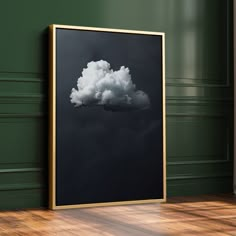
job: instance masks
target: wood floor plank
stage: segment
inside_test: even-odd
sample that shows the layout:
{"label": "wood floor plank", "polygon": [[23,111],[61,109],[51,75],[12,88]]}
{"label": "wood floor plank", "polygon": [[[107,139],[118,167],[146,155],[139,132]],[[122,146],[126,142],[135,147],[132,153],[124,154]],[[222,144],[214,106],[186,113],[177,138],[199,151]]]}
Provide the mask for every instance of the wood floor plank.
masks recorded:
{"label": "wood floor plank", "polygon": [[207,236],[221,236],[236,235],[236,197],[229,194],[222,194],[220,195],[212,195],[193,197],[177,197],[169,199],[167,203],[157,204],[130,205],[122,206],[100,207],[83,209],[61,210],[55,211],[45,210],[0,211],[0,236],[81,236],[169,236],[173,235],[182,236],[200,235]]}

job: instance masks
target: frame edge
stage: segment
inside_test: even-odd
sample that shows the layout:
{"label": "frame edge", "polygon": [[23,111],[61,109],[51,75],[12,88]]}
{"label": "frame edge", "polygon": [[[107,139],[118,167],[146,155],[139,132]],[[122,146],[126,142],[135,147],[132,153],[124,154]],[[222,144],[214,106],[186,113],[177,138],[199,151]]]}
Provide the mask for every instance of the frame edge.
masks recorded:
{"label": "frame edge", "polygon": [[55,199],[55,46],[56,48],[55,41],[55,25],[50,25],[49,28],[49,207],[50,209],[54,209],[56,208]]}
{"label": "frame edge", "polygon": [[56,24],[51,25],[56,29],[56,28],[63,29],[69,29],[86,30],[95,31],[106,32],[123,33],[141,34],[150,35],[160,35],[164,36],[165,33],[163,32],[148,31],[136,30],[121,29],[117,28],[108,28],[98,27],[80,26],[66,25]]}
{"label": "frame edge", "polygon": [[[113,206],[129,205],[136,204],[140,204],[161,203],[166,202],[167,198],[166,181],[166,120],[165,79],[165,33],[163,32],[144,31],[134,30],[118,29],[76,26],[53,24],[49,26],[49,208],[53,210],[66,209],[81,208]],[[56,169],[55,165],[56,157],[56,119],[55,115],[56,109],[56,63],[55,64],[56,56],[56,29],[68,29],[87,30],[104,32],[125,33],[151,35],[162,36],[162,71],[163,69],[162,77],[163,95],[162,93],[163,117],[163,198],[158,199],[144,200],[139,200],[121,201],[115,202],[93,203],[84,204],[64,205],[56,205]]]}
{"label": "frame edge", "polygon": [[162,75],[163,73],[162,78],[163,83],[162,86],[163,86],[162,90],[163,110],[163,197],[165,203],[167,199],[167,187],[166,168],[166,95],[165,88],[166,90],[165,81],[165,33],[163,33],[162,36]]}
{"label": "frame edge", "polygon": [[97,207],[122,206],[129,205],[146,204],[163,203],[167,201],[163,198],[162,199],[158,199],[142,200],[138,200],[124,201],[112,202],[94,203],[82,204],[68,205],[64,205],[56,206],[55,205],[54,210],[73,209],[88,208]]}

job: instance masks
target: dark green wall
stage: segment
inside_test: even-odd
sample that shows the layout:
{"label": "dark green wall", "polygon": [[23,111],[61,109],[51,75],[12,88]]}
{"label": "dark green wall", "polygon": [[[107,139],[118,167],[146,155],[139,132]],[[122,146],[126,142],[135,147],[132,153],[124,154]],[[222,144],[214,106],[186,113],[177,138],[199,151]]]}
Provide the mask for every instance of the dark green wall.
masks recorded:
{"label": "dark green wall", "polygon": [[92,0],[43,0],[39,1],[25,0],[7,0],[0,3],[1,12],[0,17],[0,128],[0,209],[47,206],[47,174],[48,170],[47,161],[47,123],[48,53],[47,39],[48,40],[47,26],[52,23],[156,31],[162,31],[166,33],[166,77],[167,131],[167,180],[168,196],[210,193],[232,192],[232,159],[233,151],[232,140],[233,126],[232,122],[233,110],[232,43],[231,36],[232,0]]}

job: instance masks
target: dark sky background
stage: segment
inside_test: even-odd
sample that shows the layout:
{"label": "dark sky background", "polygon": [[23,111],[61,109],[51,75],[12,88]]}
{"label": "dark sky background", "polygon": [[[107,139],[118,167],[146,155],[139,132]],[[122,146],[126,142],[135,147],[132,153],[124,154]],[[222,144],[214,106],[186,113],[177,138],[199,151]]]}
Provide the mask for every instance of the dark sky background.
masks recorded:
{"label": "dark sky background", "polygon": [[[56,65],[57,113],[56,156],[57,160],[56,165],[56,204],[59,205],[139,200],[163,198],[163,169],[162,155],[163,151],[162,144],[162,97],[161,36],[88,31],[64,29],[57,29],[56,50]],[[71,88],[77,88],[77,80],[81,75],[82,70],[86,67],[88,62],[103,59],[110,63],[113,70],[118,70],[122,66],[128,67],[136,88],[148,94],[152,106],[146,110],[123,112],[106,111],[101,107],[85,107],[75,108],[70,101]]]}

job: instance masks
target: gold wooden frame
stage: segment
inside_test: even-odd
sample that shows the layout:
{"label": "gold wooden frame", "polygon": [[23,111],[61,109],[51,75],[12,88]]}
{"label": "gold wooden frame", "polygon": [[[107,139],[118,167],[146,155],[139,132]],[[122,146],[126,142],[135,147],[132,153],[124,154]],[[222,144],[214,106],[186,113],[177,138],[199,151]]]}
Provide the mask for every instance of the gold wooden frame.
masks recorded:
{"label": "gold wooden frame", "polygon": [[[49,79],[49,144],[49,208],[54,210],[58,209],[79,208],[91,207],[120,205],[137,204],[149,203],[166,202],[166,119],[165,96],[165,33],[160,32],[142,31],[133,30],[115,29],[102,28],[88,27],[77,26],[59,25],[54,24],[49,26]],[[162,91],[163,95],[162,99],[163,119],[163,199],[138,200],[124,201],[117,202],[95,203],[87,204],[65,205],[56,206],[56,29],[75,29],[79,30],[107,32],[135,34],[153,35],[157,35],[162,37]]]}

